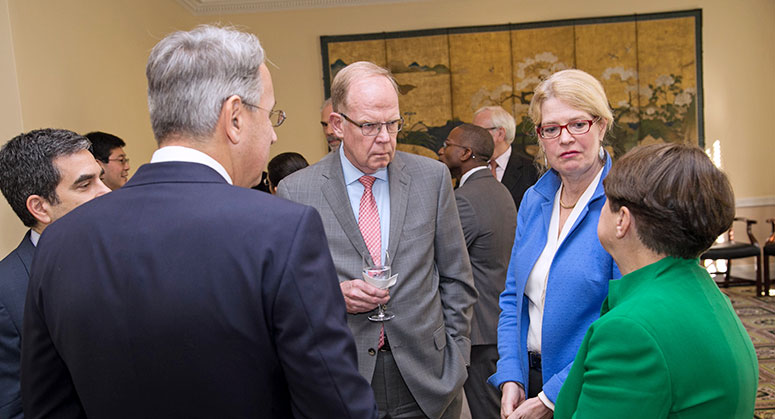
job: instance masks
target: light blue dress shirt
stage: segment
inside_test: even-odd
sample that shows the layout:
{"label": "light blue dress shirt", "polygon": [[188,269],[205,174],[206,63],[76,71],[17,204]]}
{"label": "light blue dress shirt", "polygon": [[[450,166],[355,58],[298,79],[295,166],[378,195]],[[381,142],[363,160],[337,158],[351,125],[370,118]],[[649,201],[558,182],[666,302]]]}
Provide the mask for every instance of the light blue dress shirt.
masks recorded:
{"label": "light blue dress shirt", "polygon": [[[376,173],[372,174],[376,179],[372,187],[372,192],[376,202],[380,218],[381,238],[381,260],[385,261],[385,255],[389,241],[390,211],[390,202],[388,172],[387,167],[378,170]],[[364,186],[359,180],[364,174],[351,163],[345,155],[343,151],[343,147],[339,147],[340,158],[347,192],[354,215],[357,223],[359,216],[359,210],[361,198],[364,192]]]}

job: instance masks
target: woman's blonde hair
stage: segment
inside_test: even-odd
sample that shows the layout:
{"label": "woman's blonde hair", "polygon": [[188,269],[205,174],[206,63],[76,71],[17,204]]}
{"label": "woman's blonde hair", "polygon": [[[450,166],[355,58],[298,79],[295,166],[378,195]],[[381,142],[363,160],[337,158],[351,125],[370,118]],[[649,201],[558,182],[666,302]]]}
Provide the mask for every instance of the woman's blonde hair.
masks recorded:
{"label": "woman's blonde hair", "polygon": [[[543,81],[536,87],[529,107],[528,114],[535,126],[539,127],[542,119],[541,108],[544,102],[551,98],[555,98],[575,108],[606,121],[606,132],[610,132],[613,126],[614,118],[603,86],[596,78],[581,70],[575,69],[567,69],[555,73]],[[540,146],[536,157],[539,165],[544,158],[543,148]]]}
{"label": "woman's blonde hair", "polygon": [[535,126],[541,126],[541,105],[550,98],[556,98],[573,107],[605,120],[608,132],[612,128],[614,120],[612,112],[602,85],[597,79],[582,70],[574,69],[569,69],[556,72],[537,86],[530,104],[528,113]]}

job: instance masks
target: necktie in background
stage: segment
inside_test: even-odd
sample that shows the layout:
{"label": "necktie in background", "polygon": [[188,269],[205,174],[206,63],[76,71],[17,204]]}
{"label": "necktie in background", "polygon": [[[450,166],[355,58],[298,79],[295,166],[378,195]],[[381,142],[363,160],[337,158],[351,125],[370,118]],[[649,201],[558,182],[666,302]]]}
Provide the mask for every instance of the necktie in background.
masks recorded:
{"label": "necktie in background", "polygon": [[490,167],[490,170],[493,176],[497,179],[496,169],[498,166],[497,162],[495,160],[491,160],[489,163]]}

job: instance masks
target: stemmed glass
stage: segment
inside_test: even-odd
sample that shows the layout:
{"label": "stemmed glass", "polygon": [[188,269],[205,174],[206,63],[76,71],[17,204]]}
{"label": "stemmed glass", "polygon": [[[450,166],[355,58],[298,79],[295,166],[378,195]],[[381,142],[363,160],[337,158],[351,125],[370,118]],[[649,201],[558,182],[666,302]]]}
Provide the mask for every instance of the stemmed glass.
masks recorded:
{"label": "stemmed glass", "polygon": [[[362,272],[363,280],[376,287],[382,289],[386,289],[395,284],[398,275],[391,276],[390,258],[386,251],[383,263],[378,265],[372,263],[368,253],[362,253],[363,268]],[[396,316],[392,313],[387,311],[385,305],[379,304],[377,313],[370,315],[368,319],[375,322],[388,321]]]}

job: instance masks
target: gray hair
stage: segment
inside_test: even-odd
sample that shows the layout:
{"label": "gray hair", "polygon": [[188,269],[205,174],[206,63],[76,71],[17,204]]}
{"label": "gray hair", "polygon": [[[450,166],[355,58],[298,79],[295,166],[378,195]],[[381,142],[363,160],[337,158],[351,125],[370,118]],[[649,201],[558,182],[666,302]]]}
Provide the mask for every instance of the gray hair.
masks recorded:
{"label": "gray hair", "polygon": [[157,142],[161,143],[171,134],[187,134],[199,139],[212,135],[218,120],[223,102],[234,94],[251,104],[259,104],[262,88],[259,67],[264,63],[264,53],[257,36],[226,27],[222,28],[209,25],[202,25],[188,32],[180,31],[170,34],[159,42],[151,51],[146,70],[148,82],[148,101],[152,127]]}
{"label": "gray hair", "polygon": [[[500,106],[486,106],[477,110],[474,114],[475,116],[485,111],[490,111],[491,123],[492,127],[500,127],[505,129],[505,141],[510,144],[514,141],[516,130],[516,123],[514,117],[508,112]],[[491,128],[490,126],[485,128]]]}
{"label": "gray hair", "polygon": [[396,92],[397,97],[399,94],[399,88],[391,72],[387,69],[367,61],[360,61],[351,64],[339,71],[334,78],[331,89],[331,97],[334,112],[339,112],[348,111],[347,97],[351,84],[357,79],[375,76],[381,76],[385,77],[389,80]]}

